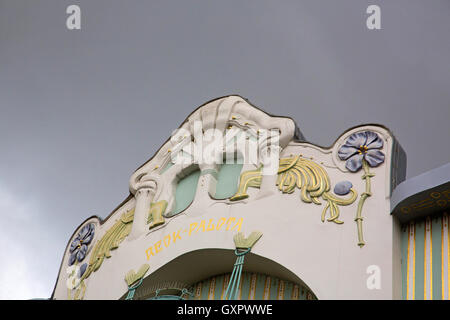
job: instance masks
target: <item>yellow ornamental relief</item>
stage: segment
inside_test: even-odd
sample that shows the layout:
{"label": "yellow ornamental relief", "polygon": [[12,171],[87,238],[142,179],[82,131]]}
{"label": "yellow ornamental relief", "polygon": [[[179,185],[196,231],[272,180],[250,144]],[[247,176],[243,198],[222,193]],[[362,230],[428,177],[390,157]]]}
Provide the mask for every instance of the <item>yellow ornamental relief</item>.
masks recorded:
{"label": "yellow ornamental relief", "polygon": [[[79,284],[74,289],[74,295],[72,296],[69,289],[69,299],[74,299],[76,300],[83,299],[86,288],[84,281],[86,279],[94,272],[98,270],[102,264],[105,258],[111,258],[111,250],[117,249],[122,241],[130,234],[134,218],[134,209],[129,211],[122,214],[119,220],[117,220],[114,224],[102,237],[95,245],[92,251],[88,265],[83,275],[79,280]],[[152,203],[149,212],[147,223],[150,229],[164,223],[164,219],[162,215],[165,211],[167,207],[167,201],[163,200],[155,203]]]}
{"label": "yellow ornamental relief", "polygon": [[150,267],[148,264],[143,264],[136,273],[134,270],[130,270],[125,276],[125,280],[128,286],[128,292],[127,296],[124,300],[133,300],[133,298],[135,294],[136,289],[141,285],[144,277]]}
{"label": "yellow ornamental relief", "polygon": [[119,220],[114,223],[114,224],[95,245],[90,255],[90,259],[86,270],[80,279],[76,281],[79,283],[73,288],[68,288],[68,299],[79,300],[83,300],[86,289],[86,285],[84,281],[86,279],[94,272],[98,270],[102,264],[105,258],[110,258],[111,254],[110,251],[119,247],[119,244],[130,234],[134,216],[134,209],[133,209],[121,215]]}
{"label": "yellow ornamental relief", "polygon": [[163,215],[167,207],[167,201],[163,200],[162,200],[155,203],[151,203],[149,213],[147,220],[147,224],[149,224],[149,229],[151,229],[157,226],[164,224],[165,221]]}
{"label": "yellow ornamental relief", "polygon": [[[301,190],[300,196],[302,201],[306,203],[322,204],[321,200],[326,201],[322,213],[321,219],[324,223],[328,211],[330,215],[327,220],[340,224],[344,222],[339,220],[339,206],[346,206],[351,204],[357,199],[357,192],[352,188],[350,188],[350,196],[347,198],[342,198],[335,195],[330,192],[330,179],[324,168],[316,163],[310,160],[298,156],[280,159],[279,164],[277,183],[279,190],[285,193],[293,193],[296,187]],[[249,196],[246,192],[249,187],[259,188],[262,180],[261,168],[244,172],[241,176],[238,191],[230,200],[235,201],[247,198]]]}
{"label": "yellow ornamental relief", "polygon": [[82,278],[83,280],[89,277],[92,272],[98,270],[102,264],[105,258],[105,257],[110,259],[111,255],[110,251],[119,247],[119,244],[128,236],[131,231],[133,221],[134,217],[134,208],[128,212],[124,213],[120,218],[103,236],[96,244],[91,254],[88,267],[85,273]]}

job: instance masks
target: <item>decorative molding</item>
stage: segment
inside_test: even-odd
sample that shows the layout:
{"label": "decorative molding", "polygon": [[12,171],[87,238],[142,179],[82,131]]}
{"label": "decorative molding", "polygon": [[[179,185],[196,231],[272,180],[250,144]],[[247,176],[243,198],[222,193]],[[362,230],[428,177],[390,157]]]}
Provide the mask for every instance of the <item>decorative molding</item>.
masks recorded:
{"label": "decorative molding", "polygon": [[94,238],[95,234],[95,223],[89,223],[84,225],[75,238],[72,242],[69,250],[70,254],[68,264],[70,266],[79,262],[82,262],[88,253],[89,246]]}
{"label": "decorative molding", "polygon": [[67,285],[67,296],[69,300],[78,300],[83,299],[86,290],[86,286],[83,280],[87,266],[87,263],[83,263],[80,267],[79,265],[91,251],[93,240],[95,236],[95,224],[92,222],[87,222],[80,230],[77,235],[71,243],[69,250],[68,267],[66,270],[69,275],[66,283]]}
{"label": "decorative molding", "polygon": [[363,219],[362,214],[362,209],[366,199],[372,196],[370,179],[376,175],[370,172],[369,167],[376,167],[384,163],[385,155],[381,150],[385,144],[378,134],[372,131],[360,131],[352,134],[347,138],[345,143],[338,148],[338,157],[345,162],[346,168],[351,172],[357,172],[362,168],[364,172],[362,179],[365,180],[365,190],[361,195],[358,203],[356,216],[355,220],[357,224],[358,234],[358,246],[363,247],[365,243],[363,236],[362,223]]}
{"label": "decorative molding", "polygon": [[105,258],[105,257],[110,259],[111,255],[110,251],[118,248],[120,243],[127,237],[131,230],[132,225],[134,217],[134,209],[133,209],[123,214],[117,222],[110,228],[96,244],[91,254],[89,264],[87,269],[82,279],[85,279],[89,277],[91,273],[97,271],[102,264]]}
{"label": "decorative molding", "polygon": [[[306,203],[314,203],[321,206],[320,197],[327,202],[322,212],[321,220],[324,222],[327,211],[330,210],[330,216],[327,220],[339,224],[344,223],[338,219],[340,214],[338,206],[346,206],[351,204],[357,199],[357,192],[352,188],[350,188],[351,196],[347,199],[337,197],[330,192],[330,179],[325,169],[313,161],[298,156],[280,159],[277,182],[278,188],[283,193],[293,193],[296,187],[301,190],[301,200]],[[260,188],[262,177],[261,168],[256,170],[247,171],[241,174],[240,182],[237,193],[229,201],[236,201],[244,199],[249,196],[246,192],[249,187]]]}
{"label": "decorative molding", "polygon": [[235,245],[237,249],[248,249],[252,248],[257,241],[262,237],[263,233],[259,231],[254,231],[246,238],[245,238],[243,233],[242,232],[238,232],[233,238]]}
{"label": "decorative molding", "polygon": [[[175,206],[177,181],[194,167],[199,167],[201,179],[197,184],[195,197],[184,214],[188,218],[231,211],[229,205],[234,204],[232,211],[245,211],[245,203],[251,202],[250,225],[259,219],[251,220],[261,211],[265,211],[265,201],[289,201],[290,218],[297,223],[304,218],[295,215],[295,199],[281,194],[298,194],[302,202],[317,204],[317,215],[321,214],[321,220],[341,224],[340,211],[340,206],[354,205],[356,212],[355,220],[358,230],[358,245],[364,246],[363,231],[363,210],[365,203],[370,203],[364,210],[375,213],[379,205],[383,210],[388,194],[383,199],[381,192],[385,191],[394,173],[392,166],[395,139],[387,129],[377,125],[368,125],[352,128],[343,134],[329,147],[322,147],[299,141],[295,122],[290,118],[272,116],[258,109],[240,97],[228,96],[204,104],[187,117],[180,127],[193,134],[195,121],[201,121],[204,129],[213,128],[223,132],[229,126],[257,134],[264,129],[279,129],[281,136],[274,163],[278,163],[278,171],[270,175],[263,174],[267,167],[258,162],[244,163],[244,170],[259,168],[242,172],[237,170],[236,177],[240,174],[238,190],[233,196],[229,197],[236,189],[225,195],[222,200],[213,198],[218,176],[217,164],[208,167],[197,164],[189,166],[170,162],[172,155],[177,154],[190,139],[176,141],[168,140],[152,158],[134,172],[129,181],[130,196],[103,221],[97,217],[95,235],[86,251],[81,250],[82,245],[89,245],[86,241],[76,244],[71,252],[71,241],[61,264],[64,268],[70,260],[77,269],[77,284],[69,293],[70,298],[83,299],[91,274],[99,269],[105,259],[111,257],[111,250],[115,250],[126,237],[130,244],[129,248],[143,246],[144,242],[165,233],[165,227],[170,229],[185,217],[170,223]],[[246,239],[241,232],[234,237],[237,252],[243,257],[260,238],[263,233],[253,232]],[[89,298],[99,296],[99,285],[103,280],[100,274],[91,279]],[[59,275],[56,288],[57,298],[65,296],[66,290],[63,283],[67,277]],[[112,263],[121,265],[124,259],[136,259],[122,250]],[[384,167],[371,171],[370,167],[375,167],[384,162],[384,152],[387,160],[391,161],[391,167]],[[259,193],[247,201],[249,187],[261,189]],[[434,200],[435,205],[450,203],[442,194]],[[166,256],[159,256],[155,261],[163,266],[167,263]],[[244,150],[236,145],[233,155],[239,156]],[[364,182],[350,172],[363,171],[362,178]],[[228,244],[220,240],[216,245],[221,248],[228,248]],[[270,245],[261,250],[268,255],[272,254]],[[286,227],[295,226],[289,219],[283,219]],[[104,271],[115,275],[119,270],[112,270],[108,266]],[[372,195],[371,187],[381,193],[369,200]],[[369,158],[369,151],[377,153],[377,159]],[[280,296],[285,294],[285,286],[280,284]],[[143,285],[135,294],[135,298],[145,289]],[[131,281],[133,274],[127,274],[125,281]],[[210,231],[203,223],[197,228]],[[115,291],[108,293],[110,297],[117,295]],[[122,274],[114,278],[121,280]],[[238,184],[233,180],[234,189]],[[124,209],[132,209],[124,214]],[[75,252],[75,262],[71,256]],[[394,162],[402,163],[400,158]],[[355,203],[360,194],[359,203]],[[372,227],[369,233],[375,233]],[[82,251],[79,258],[78,251]]]}
{"label": "decorative molding", "polygon": [[242,289],[241,285],[242,285],[241,277],[244,261],[245,255],[251,251],[251,249],[255,244],[262,236],[262,232],[254,231],[245,239],[244,234],[240,232],[235,235],[233,239],[236,247],[235,254],[237,257],[230,280],[227,287],[223,300],[234,300],[241,299],[240,294]]}
{"label": "decorative molding", "polygon": [[128,287],[128,293],[126,299],[127,300],[132,300],[134,296],[136,290],[142,283],[142,281],[145,275],[149,269],[151,267],[147,264],[143,264],[136,273],[134,270],[130,270],[125,276],[125,282],[127,283]]}
{"label": "decorative molding", "polygon": [[438,191],[434,191],[428,194],[426,198],[417,202],[415,202],[409,205],[400,207],[400,211],[404,214],[409,214],[414,212],[418,212],[424,210],[435,207],[443,209],[450,207],[450,189],[448,189],[440,192]]}
{"label": "decorative molding", "polygon": [[442,211],[448,211],[450,208],[450,161],[449,163],[416,176],[405,181],[398,185],[394,191],[390,200],[391,214],[397,217],[402,224],[413,220],[421,219],[427,216]]}
{"label": "decorative molding", "polygon": [[188,284],[183,282],[175,281],[165,281],[149,286],[144,285],[138,288],[135,293],[134,298],[144,300],[150,300],[158,297],[161,292],[175,290],[180,292],[180,299],[184,295],[190,296],[194,295],[191,293],[192,287]]}
{"label": "decorative molding", "polygon": [[237,201],[245,199],[249,197],[249,196],[246,191],[249,187],[260,188],[262,179],[262,175],[261,171],[262,167],[260,167],[259,169],[246,171],[241,174],[237,193],[229,199],[231,200],[229,201]]}
{"label": "decorative molding", "polygon": [[136,273],[134,270],[130,270],[125,276],[125,280],[127,284],[129,287],[131,286],[144,277],[150,267],[148,264],[143,264]]}
{"label": "decorative molding", "polygon": [[98,270],[102,264],[105,258],[110,258],[111,254],[110,251],[118,248],[120,243],[127,237],[131,230],[134,214],[134,209],[124,213],[120,218],[102,237],[95,245],[91,252],[88,266],[83,268],[85,269],[78,282],[78,285],[73,289],[75,293],[72,298],[71,293],[72,289],[68,289],[68,298],[71,299],[79,300],[83,299],[86,289],[86,285],[84,281],[94,272]]}
{"label": "decorative molding", "polygon": [[165,220],[163,216],[164,213],[167,207],[167,201],[163,200],[162,200],[155,203],[151,203],[149,212],[147,220],[147,224],[149,224],[149,229],[151,229],[157,226],[164,224]]}

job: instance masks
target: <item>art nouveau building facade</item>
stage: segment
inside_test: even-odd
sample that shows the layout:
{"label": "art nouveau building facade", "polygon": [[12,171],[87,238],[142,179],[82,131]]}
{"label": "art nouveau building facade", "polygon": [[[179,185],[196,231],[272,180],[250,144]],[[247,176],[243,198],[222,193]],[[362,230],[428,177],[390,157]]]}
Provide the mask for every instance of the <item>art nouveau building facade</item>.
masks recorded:
{"label": "art nouveau building facade", "polygon": [[[325,148],[306,142],[292,119],[268,115],[239,96],[227,96],[210,101],[197,109],[183,122],[177,135],[170,138],[149,161],[135,171],[129,182],[130,195],[105,220],[91,216],[77,228],[69,240],[51,299],[402,299],[448,299],[449,253],[448,217],[445,212],[449,204],[448,166],[433,174],[427,184],[420,180],[405,181],[406,155],[388,128],[377,125],[365,125],[352,128],[341,135],[331,147]],[[195,154],[212,156],[195,160]],[[217,137],[225,138],[218,144]],[[184,158],[196,161],[179,161]]]}

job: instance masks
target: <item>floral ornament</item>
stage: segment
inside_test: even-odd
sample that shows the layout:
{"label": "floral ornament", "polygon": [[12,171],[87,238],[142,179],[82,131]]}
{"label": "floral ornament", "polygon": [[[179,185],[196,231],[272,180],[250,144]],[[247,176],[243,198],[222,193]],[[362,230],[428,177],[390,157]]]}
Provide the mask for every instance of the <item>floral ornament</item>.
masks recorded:
{"label": "floral ornament", "polygon": [[82,262],[86,255],[88,250],[88,246],[91,242],[94,236],[95,225],[91,223],[84,226],[78,234],[71,244],[70,249],[71,256],[70,254],[68,265],[69,263],[69,267],[77,261]]}
{"label": "floral ornament", "polygon": [[353,186],[351,182],[349,181],[341,181],[335,185],[334,192],[337,195],[347,195],[349,192],[350,194],[351,189]]}
{"label": "floral ornament", "polygon": [[[358,245],[362,248],[365,244],[363,239],[362,224],[362,210],[365,200],[372,195],[371,190],[370,178],[376,175],[370,172],[370,167],[376,167],[383,163],[385,158],[384,152],[380,151],[383,147],[383,141],[376,132],[369,131],[353,133],[342,146],[338,149],[338,155],[340,159],[346,161],[345,167],[352,172],[356,172],[363,168],[364,172],[362,179],[365,180],[365,191],[361,194],[357,209],[356,220],[358,231]],[[339,186],[335,191],[342,191],[339,189],[346,189]]]}
{"label": "floral ornament", "polygon": [[384,154],[379,149],[383,148],[383,141],[376,133],[369,131],[353,133],[347,140],[345,144],[338,150],[338,155],[341,160],[346,160],[346,168],[352,172],[357,172],[362,168],[364,160],[370,167],[376,167],[384,162]]}
{"label": "floral ornament", "polygon": [[87,268],[87,263],[85,263],[81,265],[80,268],[79,273],[79,277],[81,278],[85,272]]}
{"label": "floral ornament", "polygon": [[68,275],[66,282],[66,285],[69,290],[73,290],[74,289],[79,285],[80,281],[80,280],[77,276],[77,274],[79,267],[75,265],[74,265],[67,267],[66,272]]}

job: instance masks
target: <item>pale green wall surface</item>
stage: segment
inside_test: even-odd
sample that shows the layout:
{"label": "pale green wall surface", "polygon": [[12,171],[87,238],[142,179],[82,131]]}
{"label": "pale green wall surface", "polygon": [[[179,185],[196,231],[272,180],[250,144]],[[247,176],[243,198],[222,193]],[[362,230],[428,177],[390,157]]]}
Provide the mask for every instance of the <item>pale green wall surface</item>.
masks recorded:
{"label": "pale green wall surface", "polygon": [[223,164],[220,169],[218,175],[218,179],[216,187],[215,198],[218,199],[223,199],[228,198],[232,196],[237,192],[239,180],[243,164]]}

